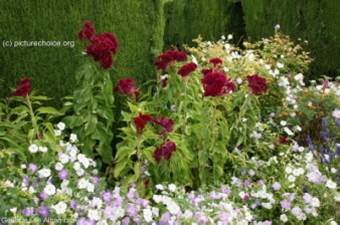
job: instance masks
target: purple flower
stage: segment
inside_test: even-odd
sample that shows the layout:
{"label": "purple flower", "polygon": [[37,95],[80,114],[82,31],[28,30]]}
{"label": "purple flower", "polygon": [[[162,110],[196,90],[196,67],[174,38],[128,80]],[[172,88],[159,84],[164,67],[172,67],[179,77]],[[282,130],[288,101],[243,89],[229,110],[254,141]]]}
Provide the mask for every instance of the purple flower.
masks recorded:
{"label": "purple flower", "polygon": [[218,212],[218,214],[219,218],[223,225],[225,224],[229,224],[230,222],[230,214],[225,212]]}
{"label": "purple flower", "polygon": [[136,189],[132,187],[128,190],[130,191],[127,193],[127,198],[129,199],[133,199],[135,196]]}
{"label": "purple flower", "polygon": [[136,203],[144,207],[145,208],[149,205],[149,201],[145,199],[141,198],[138,198],[136,201]]}
{"label": "purple flower", "polygon": [[261,223],[264,225],[271,225],[273,223],[270,221],[266,221],[268,220],[264,221]]}
{"label": "purple flower", "polygon": [[280,190],[281,186],[280,183],[276,182],[272,185],[272,187],[271,188],[276,191],[279,190]]}
{"label": "purple flower", "polygon": [[69,174],[67,170],[63,169],[61,170],[60,170],[58,174],[59,178],[63,180],[67,179],[67,178]]}
{"label": "purple flower", "polygon": [[257,184],[261,186],[265,185],[264,181],[260,180],[256,183],[259,183]]}
{"label": "purple flower", "polygon": [[95,221],[93,220],[88,219],[84,218],[80,218],[77,222],[76,225],[95,225]]}
{"label": "purple flower", "polygon": [[26,216],[33,216],[34,214],[35,208],[33,207],[26,207],[25,209],[21,211],[23,215],[24,214]]}
{"label": "purple flower", "polygon": [[92,183],[95,184],[101,183],[100,182],[100,177],[93,177],[92,179]]}
{"label": "purple flower", "polygon": [[282,208],[286,209],[290,209],[291,207],[291,202],[285,199],[286,200],[281,201],[280,204]]}
{"label": "purple flower", "polygon": [[260,203],[259,198],[258,200],[257,198],[253,204],[251,204],[251,208],[253,209],[261,205],[261,201]]}
{"label": "purple flower", "polygon": [[43,201],[47,199],[48,197],[45,193],[45,191],[42,191],[39,195],[40,197]]}
{"label": "purple flower", "polygon": [[109,218],[114,215],[116,210],[115,209],[115,208],[110,206],[106,206],[105,209],[102,210],[103,214],[106,218]]}
{"label": "purple flower", "polygon": [[212,191],[208,194],[210,194],[211,199],[216,200],[217,199],[221,199],[223,196],[221,194],[214,192],[216,191]]}
{"label": "purple flower", "polygon": [[244,186],[250,186],[251,185],[251,181],[249,180],[245,180],[243,183]]}
{"label": "purple flower", "polygon": [[167,222],[169,221],[171,216],[170,213],[171,212],[165,212],[160,219],[159,224],[160,225],[166,225],[170,224]]}
{"label": "purple flower", "polygon": [[110,202],[112,200],[113,196],[112,196],[111,192],[106,192],[102,194],[102,196],[105,202]]}
{"label": "purple flower", "polygon": [[297,217],[301,215],[302,213],[302,211],[300,207],[296,206],[297,207],[292,208],[291,212],[293,215]]}
{"label": "purple flower", "polygon": [[29,183],[29,179],[27,175],[23,175],[23,179],[22,184],[26,185],[27,187]]}
{"label": "purple flower", "polygon": [[126,218],[122,219],[122,221],[121,221],[123,225],[129,225],[130,223],[130,218],[128,217],[124,217]]}
{"label": "purple flower", "polygon": [[74,200],[70,200],[70,207],[74,210],[76,210],[77,206],[77,204]]}
{"label": "purple flower", "polygon": [[307,176],[309,181],[315,183],[321,183],[326,181],[325,177],[320,173],[318,173],[314,171],[313,171],[307,174]]}
{"label": "purple flower", "polygon": [[131,203],[128,203],[127,206],[126,213],[127,211],[128,215],[132,217],[137,216],[139,209],[137,206]]}
{"label": "purple flower", "polygon": [[304,201],[308,204],[312,203],[313,197],[313,196],[308,193],[305,193],[303,196]]}
{"label": "purple flower", "polygon": [[117,207],[121,207],[124,199],[121,197],[117,197],[115,201],[114,202],[114,206]]}
{"label": "purple flower", "polygon": [[133,222],[138,225],[141,224],[142,220],[138,218],[133,218]]}
{"label": "purple flower", "polygon": [[35,173],[38,169],[38,166],[32,163],[30,163],[28,169],[31,170],[31,173]]}
{"label": "purple flower", "polygon": [[46,217],[51,214],[50,213],[48,206],[43,205],[39,207],[38,212],[38,213],[44,217]]}
{"label": "purple flower", "polygon": [[229,187],[228,187],[224,185],[221,186],[221,191],[229,196],[231,193],[232,192]]}

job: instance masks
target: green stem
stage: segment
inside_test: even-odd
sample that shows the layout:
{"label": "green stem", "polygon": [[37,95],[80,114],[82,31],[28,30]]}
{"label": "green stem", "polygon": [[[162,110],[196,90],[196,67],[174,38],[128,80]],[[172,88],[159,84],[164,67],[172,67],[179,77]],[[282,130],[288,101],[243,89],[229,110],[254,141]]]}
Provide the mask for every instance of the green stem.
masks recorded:
{"label": "green stem", "polygon": [[27,99],[27,104],[29,111],[31,119],[33,129],[34,133],[33,131],[34,136],[33,134],[32,138],[38,134],[38,130],[39,131],[37,122],[33,109],[31,102],[29,98],[29,96],[27,96],[26,101]]}

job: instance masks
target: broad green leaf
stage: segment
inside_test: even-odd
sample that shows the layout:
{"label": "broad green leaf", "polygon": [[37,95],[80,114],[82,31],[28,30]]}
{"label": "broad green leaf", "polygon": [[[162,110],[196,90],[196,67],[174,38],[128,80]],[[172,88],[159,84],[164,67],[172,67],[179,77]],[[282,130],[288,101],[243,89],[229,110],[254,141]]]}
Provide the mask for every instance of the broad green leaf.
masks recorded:
{"label": "broad green leaf", "polygon": [[39,114],[50,114],[59,116],[62,115],[58,110],[52,107],[41,107],[36,110],[38,113]]}

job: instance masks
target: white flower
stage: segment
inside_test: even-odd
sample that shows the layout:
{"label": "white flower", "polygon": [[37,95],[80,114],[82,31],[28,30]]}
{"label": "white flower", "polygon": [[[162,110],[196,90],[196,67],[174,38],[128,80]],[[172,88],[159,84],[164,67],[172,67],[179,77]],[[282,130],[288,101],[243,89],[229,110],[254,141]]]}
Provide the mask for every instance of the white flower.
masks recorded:
{"label": "white flower", "polygon": [[15,207],[10,209],[9,208],[10,212],[12,212],[14,215],[17,211],[17,207]]}
{"label": "white flower", "polygon": [[173,192],[175,192],[177,188],[175,184],[169,184],[168,187],[169,190]]}
{"label": "white flower", "polygon": [[335,189],[337,186],[338,185],[334,182],[330,180],[329,179],[326,183],[326,187],[330,188],[331,189]]}
{"label": "white flower", "polygon": [[180,210],[180,208],[175,202],[171,201],[167,204],[167,208],[171,214],[176,215],[177,215]]}
{"label": "white flower", "polygon": [[76,170],[76,171],[82,168],[81,167],[81,166],[79,162],[75,162],[73,166],[74,170]]}
{"label": "white flower", "polygon": [[268,202],[269,203],[263,203],[261,204],[264,208],[268,209],[271,209],[272,208],[272,204]]}
{"label": "white flower", "polygon": [[27,167],[27,165],[26,164],[22,164],[21,167],[21,169],[26,169]]}
{"label": "white flower", "polygon": [[77,158],[79,161],[79,162],[83,164],[85,168],[88,168],[90,163],[89,159],[83,154],[78,154]]}
{"label": "white flower", "polygon": [[39,178],[45,178],[50,176],[51,174],[51,170],[49,169],[42,169],[38,171]]}
{"label": "white flower", "polygon": [[337,171],[337,169],[333,168],[331,168],[331,173],[336,173]]}
{"label": "white flower", "polygon": [[279,68],[283,68],[284,66],[284,64],[282,63],[277,62],[277,67]]}
{"label": "white flower", "polygon": [[186,219],[191,219],[193,215],[193,213],[189,210],[187,208],[182,216]]}
{"label": "white flower", "polygon": [[63,153],[59,155],[59,160],[62,161],[60,162],[64,164],[68,162],[69,162],[69,156]]}
{"label": "white flower", "polygon": [[78,188],[81,189],[86,189],[89,183],[86,179],[82,178],[83,179],[80,179],[77,185]]}
{"label": "white flower", "polygon": [[248,171],[248,173],[250,176],[254,176],[255,175],[255,171],[253,171],[252,169]]}
{"label": "white flower", "polygon": [[32,153],[36,153],[38,150],[39,149],[37,145],[33,144],[29,146],[28,150]]}
{"label": "white flower", "polygon": [[158,217],[159,215],[159,208],[155,207],[152,207],[152,212],[155,217]]}
{"label": "white flower", "polygon": [[280,121],[280,123],[283,127],[284,126],[288,123],[285,121]]}
{"label": "white flower", "polygon": [[337,225],[338,223],[334,221],[330,221],[330,225]]}
{"label": "white flower", "polygon": [[95,196],[92,200],[92,207],[95,207],[99,209],[102,207],[103,202],[100,198],[96,197]]}
{"label": "white flower", "polygon": [[78,139],[77,140],[77,135],[72,133],[70,136],[70,142],[73,143],[77,141]]}
{"label": "white flower", "polygon": [[161,195],[153,195],[153,200],[157,203],[159,203],[163,201],[163,196]]}
{"label": "white flower", "polygon": [[295,176],[291,175],[289,175],[287,179],[288,179],[289,182],[295,182],[296,179]]}
{"label": "white flower", "polygon": [[65,125],[63,122],[60,122],[57,124],[57,128],[62,131],[63,130],[64,130],[66,126]]}
{"label": "white flower", "polygon": [[84,175],[85,171],[82,169],[78,169],[77,171],[76,169],[76,173],[79,177],[80,176]]}
{"label": "white flower", "polygon": [[63,169],[63,164],[62,164],[59,162],[55,164],[55,170],[59,171]]}
{"label": "white flower", "polygon": [[61,188],[63,188],[63,189],[67,187],[69,183],[69,181],[67,180],[63,180],[61,184]]}
{"label": "white flower", "polygon": [[61,136],[62,132],[61,130],[54,130],[55,136]]}
{"label": "white flower", "polygon": [[318,198],[314,197],[313,198],[311,204],[311,206],[315,207],[319,207],[320,206],[320,202]]}
{"label": "white flower", "polygon": [[52,184],[48,184],[44,189],[45,194],[50,195],[54,195],[56,193],[56,189],[54,185]]}
{"label": "white flower", "polygon": [[233,38],[232,34],[229,34],[227,37],[228,40],[231,40]]}
{"label": "white flower", "polygon": [[338,109],[336,109],[332,112],[332,116],[336,118],[340,118],[340,110]]}
{"label": "white flower", "polygon": [[293,171],[291,167],[286,167],[285,170],[285,172],[289,174],[289,173],[293,173],[291,172]]}
{"label": "white flower", "polygon": [[88,210],[88,214],[87,216],[91,219],[96,221],[100,220],[100,218],[101,214],[99,210],[94,209],[90,209]]}
{"label": "white flower", "polygon": [[147,208],[143,209],[143,215],[146,222],[148,223],[152,221],[152,210],[150,208]]}
{"label": "white flower", "polygon": [[10,182],[12,181],[7,180],[4,182],[4,186],[7,187],[14,188],[15,184],[14,186],[14,183]]}
{"label": "white flower", "polygon": [[95,187],[94,184],[90,183],[88,183],[87,186],[86,190],[88,191],[86,192],[94,192]]}
{"label": "white flower", "polygon": [[48,151],[48,148],[46,147],[39,147],[39,151],[44,153]]}
{"label": "white flower", "polygon": [[158,184],[154,187],[156,187],[156,189],[160,190],[164,190],[164,186],[160,184]]}
{"label": "white flower", "polygon": [[291,136],[295,134],[287,127],[284,127],[284,131],[289,135]]}
{"label": "white flower", "polygon": [[58,204],[54,205],[52,205],[52,207],[56,212],[56,214],[61,215],[59,214],[64,214],[67,208],[67,204],[66,204],[63,202],[59,202]]}

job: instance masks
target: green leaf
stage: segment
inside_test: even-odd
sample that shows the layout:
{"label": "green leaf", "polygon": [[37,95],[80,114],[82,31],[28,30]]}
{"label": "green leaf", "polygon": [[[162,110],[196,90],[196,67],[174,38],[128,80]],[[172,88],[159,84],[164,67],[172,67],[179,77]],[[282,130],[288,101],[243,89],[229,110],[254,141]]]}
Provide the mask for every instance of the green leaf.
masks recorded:
{"label": "green leaf", "polygon": [[117,161],[117,162],[114,169],[114,177],[117,178],[119,177],[122,170],[127,168],[127,164],[131,161],[130,160],[129,158],[122,158],[122,160]]}
{"label": "green leaf", "polygon": [[123,158],[129,158],[133,155],[136,154],[136,150],[127,146],[124,146],[120,148],[117,150],[116,157],[114,157],[118,160],[122,159]]}
{"label": "green leaf", "polygon": [[59,116],[63,114],[61,113],[56,109],[52,107],[41,107],[36,110],[38,113],[39,114],[49,114]]}

